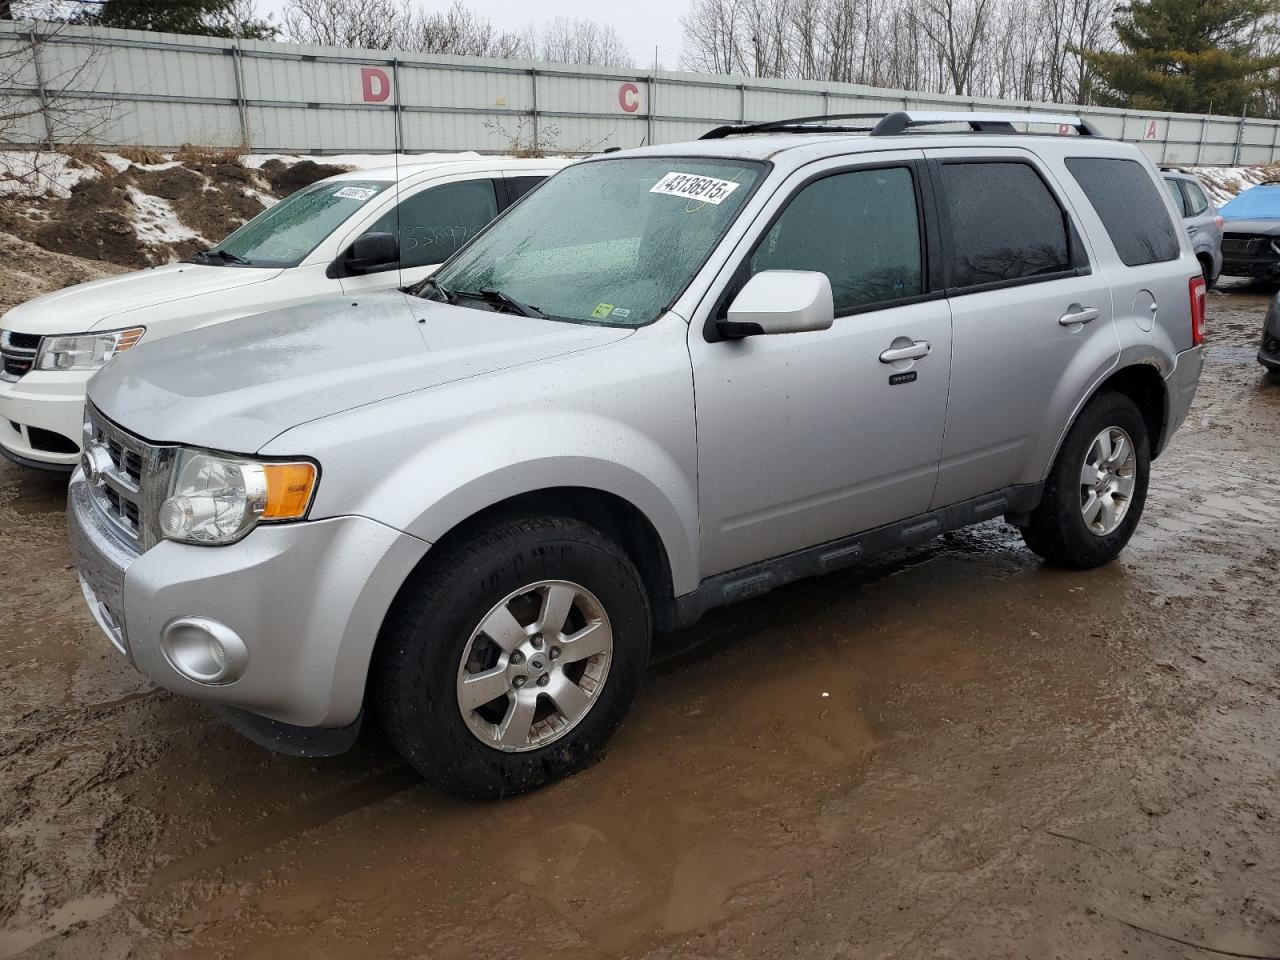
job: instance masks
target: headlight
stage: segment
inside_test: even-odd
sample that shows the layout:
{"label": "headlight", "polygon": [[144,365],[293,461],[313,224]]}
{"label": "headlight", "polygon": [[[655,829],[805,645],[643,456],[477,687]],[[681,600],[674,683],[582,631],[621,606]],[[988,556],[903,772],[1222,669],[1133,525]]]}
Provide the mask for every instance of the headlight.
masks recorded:
{"label": "headlight", "polygon": [[35,366],[39,370],[85,370],[98,369],[115,355],[131,348],[139,342],[145,332],[145,327],[133,327],[128,329],[98,333],[43,337],[41,341]]}
{"label": "headlight", "polygon": [[220,545],[237,541],[259,523],[301,519],[305,516],[314,494],[317,478],[317,466],[308,462],[261,462],[196,450],[183,450],[175,463],[169,493],[159,509],[159,525],[162,535],[167,539],[195,544]]}

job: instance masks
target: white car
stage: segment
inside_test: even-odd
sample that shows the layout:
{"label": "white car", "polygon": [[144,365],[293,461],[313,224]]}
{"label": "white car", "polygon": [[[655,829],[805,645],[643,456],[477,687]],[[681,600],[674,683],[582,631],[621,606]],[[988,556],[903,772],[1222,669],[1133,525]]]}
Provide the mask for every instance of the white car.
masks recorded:
{"label": "white car", "polygon": [[70,471],[79,459],[86,383],[112,356],[137,344],[271,309],[342,295],[409,285],[425,277],[508,206],[571,161],[491,157],[414,163],[348,173],[314,183],[272,206],[195,261],[171,264],[73,286],[34,299],[0,316],[0,453],[23,466]]}

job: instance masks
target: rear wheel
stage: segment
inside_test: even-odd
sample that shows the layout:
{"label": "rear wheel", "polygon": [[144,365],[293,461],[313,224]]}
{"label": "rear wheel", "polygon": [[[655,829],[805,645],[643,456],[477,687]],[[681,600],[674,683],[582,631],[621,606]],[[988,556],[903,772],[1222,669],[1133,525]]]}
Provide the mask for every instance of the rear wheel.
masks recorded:
{"label": "rear wheel", "polygon": [[1216,282],[1217,277],[1213,273],[1213,265],[1212,258],[1203,256],[1199,258],[1206,287],[1206,290],[1212,289]]}
{"label": "rear wheel", "polygon": [[648,661],[651,616],[640,575],[625,553],[596,529],[574,520],[547,516],[520,516],[498,521],[435,557],[427,569],[407,584],[384,629],[376,671],[376,710],[391,740],[422,776],[448,792],[473,797],[499,797],[531,790],[582,769],[606,742],[633,701]]}
{"label": "rear wheel", "polygon": [[1097,395],[1087,404],[1068,433],[1049,476],[1042,500],[1021,533],[1029,548],[1049,562],[1069,568],[1084,569],[1102,565],[1114,559],[1127,544],[1140,519],[1146,498],[1150,459],[1149,439],[1144,419],[1133,401],[1123,394],[1109,392]]}

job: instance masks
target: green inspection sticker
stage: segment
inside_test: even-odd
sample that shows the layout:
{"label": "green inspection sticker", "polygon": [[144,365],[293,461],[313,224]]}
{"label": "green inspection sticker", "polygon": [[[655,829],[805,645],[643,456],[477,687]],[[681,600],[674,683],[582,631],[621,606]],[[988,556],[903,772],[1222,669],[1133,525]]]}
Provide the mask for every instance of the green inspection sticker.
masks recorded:
{"label": "green inspection sticker", "polygon": [[604,319],[609,317],[615,307],[611,304],[605,303],[599,303],[591,313],[591,317],[595,319]]}

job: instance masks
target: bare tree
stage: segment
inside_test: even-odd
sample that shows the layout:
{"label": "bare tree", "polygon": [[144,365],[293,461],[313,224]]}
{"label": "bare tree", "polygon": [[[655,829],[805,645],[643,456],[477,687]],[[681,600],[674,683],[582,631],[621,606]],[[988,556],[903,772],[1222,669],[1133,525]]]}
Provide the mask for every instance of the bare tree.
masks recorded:
{"label": "bare tree", "polygon": [[445,12],[421,13],[413,22],[403,47],[421,52],[430,53],[503,58],[524,57],[529,54],[523,37],[516,33],[498,30],[491,21],[474,13],[458,0]]}
{"label": "bare tree", "polygon": [[413,13],[406,0],[291,0],[283,13],[284,32],[294,42],[322,45],[375,49],[405,47],[413,26]]}
{"label": "bare tree", "polygon": [[575,64],[633,67],[634,63],[620,35],[611,25],[581,18],[556,17],[544,25],[540,32],[531,28],[526,35],[526,43],[532,55],[545,61]]}
{"label": "bare tree", "polygon": [[13,92],[0,99],[0,150],[8,154],[0,170],[0,179],[19,180],[35,188],[52,179],[49,173],[56,145],[91,145],[98,142],[112,115],[111,101],[83,99],[76,91],[94,88],[99,56],[96,51],[86,56],[79,47],[74,56],[55,56],[54,45],[66,24],[33,22],[28,30],[0,41],[0,86]]}

